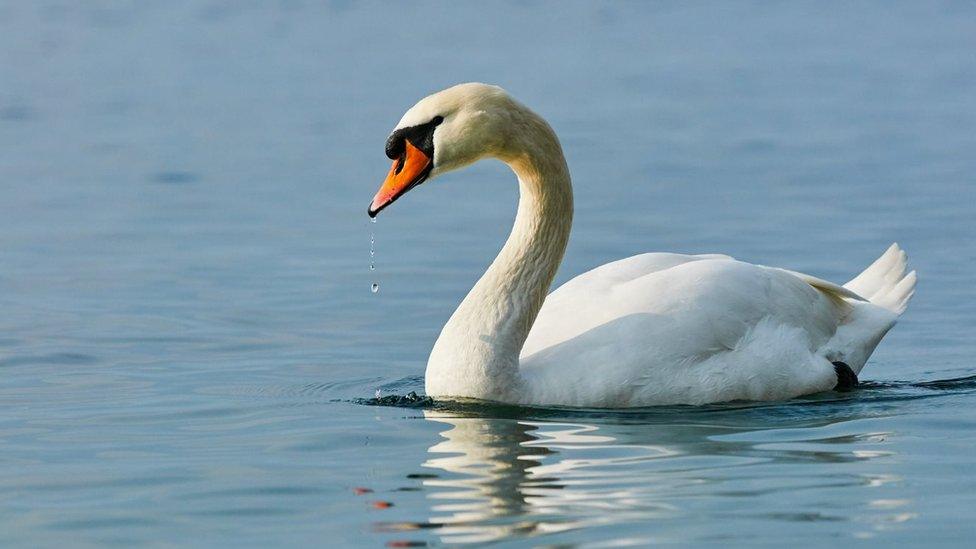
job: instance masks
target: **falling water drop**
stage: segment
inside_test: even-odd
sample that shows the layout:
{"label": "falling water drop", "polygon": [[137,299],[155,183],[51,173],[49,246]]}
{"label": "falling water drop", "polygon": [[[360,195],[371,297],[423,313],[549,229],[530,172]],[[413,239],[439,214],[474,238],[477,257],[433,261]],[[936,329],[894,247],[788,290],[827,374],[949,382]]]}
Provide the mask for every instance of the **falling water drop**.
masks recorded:
{"label": "falling water drop", "polygon": [[[371,273],[375,273],[375,229],[371,227],[370,234],[370,262],[369,269]],[[374,281],[371,286],[371,292],[375,294],[379,289],[379,284]],[[374,223],[376,222],[376,218],[371,218],[371,222]]]}

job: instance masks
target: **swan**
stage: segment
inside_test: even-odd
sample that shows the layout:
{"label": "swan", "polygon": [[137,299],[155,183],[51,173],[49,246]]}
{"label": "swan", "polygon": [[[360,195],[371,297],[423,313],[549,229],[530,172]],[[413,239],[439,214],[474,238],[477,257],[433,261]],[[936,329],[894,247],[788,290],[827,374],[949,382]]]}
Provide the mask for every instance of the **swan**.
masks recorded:
{"label": "swan", "polygon": [[570,173],[555,132],[545,120],[497,86],[468,82],[434,93],[407,110],[385,143],[385,153],[394,163],[367,210],[371,218],[423,182],[489,157],[505,162],[517,176],[520,194],[513,230],[497,257],[450,317],[433,346],[426,368],[425,391],[436,399],[470,398],[518,405],[617,408],[678,404],[696,405],[737,400],[781,400],[824,391],[851,389],[870,354],[906,307],[916,285],[916,272],[906,273],[907,254],[895,243],[862,273],[842,286],[799,272],[741,262],[725,255],[643,254],[615,261],[579,275],[547,295],[567,245],[574,213]]}

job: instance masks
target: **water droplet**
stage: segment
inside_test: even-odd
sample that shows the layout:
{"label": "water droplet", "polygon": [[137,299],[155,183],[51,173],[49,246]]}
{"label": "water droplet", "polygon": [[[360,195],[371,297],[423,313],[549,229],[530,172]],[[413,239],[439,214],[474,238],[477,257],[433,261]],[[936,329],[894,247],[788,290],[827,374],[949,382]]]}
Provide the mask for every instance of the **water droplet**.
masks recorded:
{"label": "water droplet", "polygon": [[375,270],[375,235],[374,231],[371,231],[370,236],[370,271]]}
{"label": "water droplet", "polygon": [[374,224],[377,222],[377,218],[375,217],[371,217],[373,218],[370,218],[371,223],[375,223]]}
{"label": "water droplet", "polygon": [[[375,269],[375,229],[370,229],[370,257],[369,270],[374,273]],[[375,294],[379,291],[379,283],[373,282],[371,286],[371,292]],[[375,223],[375,217],[370,220]]]}

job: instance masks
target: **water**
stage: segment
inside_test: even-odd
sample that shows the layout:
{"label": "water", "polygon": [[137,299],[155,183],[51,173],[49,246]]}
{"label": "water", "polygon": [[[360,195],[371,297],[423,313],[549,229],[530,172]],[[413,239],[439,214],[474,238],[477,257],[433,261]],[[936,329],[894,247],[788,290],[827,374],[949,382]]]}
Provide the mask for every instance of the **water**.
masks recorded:
{"label": "water", "polygon": [[[0,2],[0,546],[111,545],[249,546],[331,544],[364,547],[492,542],[496,546],[757,545],[968,545],[976,537],[974,303],[976,172],[976,10],[968,3],[642,4],[537,3],[388,5],[290,2],[264,5],[214,1],[151,3]],[[573,236],[557,281],[613,259],[644,251],[722,252],[843,282],[898,240],[921,275],[912,306],[863,371],[865,389],[786,402],[620,412],[433,405],[421,399],[424,363],[439,329],[503,243],[515,212],[515,181],[502,165],[490,161],[424,185],[383,212],[382,300],[364,288],[379,281],[363,267],[365,209],[387,170],[383,141],[404,110],[424,94],[466,79],[499,83],[548,118],[559,133],[573,172],[577,207]],[[363,405],[379,391],[386,406]]]}

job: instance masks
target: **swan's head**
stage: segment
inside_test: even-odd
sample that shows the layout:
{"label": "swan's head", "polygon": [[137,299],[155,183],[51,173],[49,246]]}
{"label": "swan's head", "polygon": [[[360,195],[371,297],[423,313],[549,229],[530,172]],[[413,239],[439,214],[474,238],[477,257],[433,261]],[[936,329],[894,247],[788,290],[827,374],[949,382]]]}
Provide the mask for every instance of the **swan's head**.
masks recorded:
{"label": "swan's head", "polygon": [[424,98],[406,112],[386,141],[386,155],[393,160],[391,169],[368,209],[369,216],[374,217],[382,210],[416,186],[443,173],[460,168],[487,156],[502,156],[508,143],[507,134],[511,132],[513,115],[521,111],[520,106],[500,87],[477,83],[466,83],[449,88]]}

